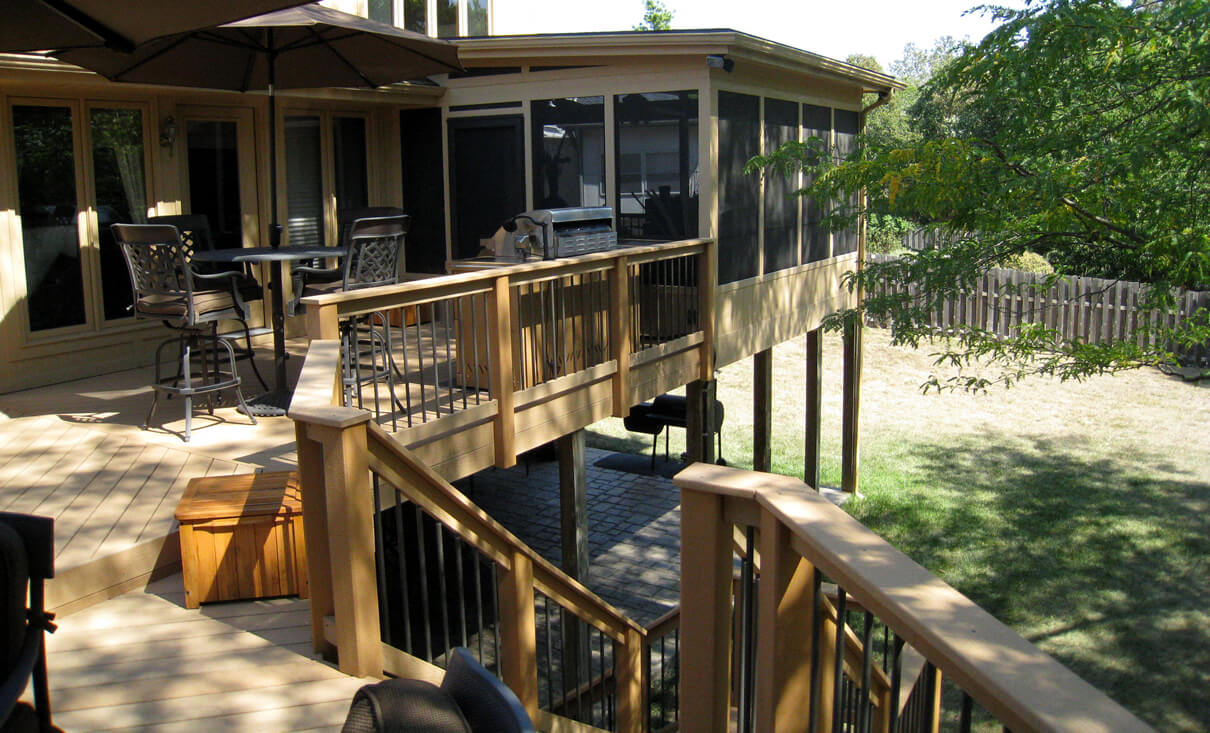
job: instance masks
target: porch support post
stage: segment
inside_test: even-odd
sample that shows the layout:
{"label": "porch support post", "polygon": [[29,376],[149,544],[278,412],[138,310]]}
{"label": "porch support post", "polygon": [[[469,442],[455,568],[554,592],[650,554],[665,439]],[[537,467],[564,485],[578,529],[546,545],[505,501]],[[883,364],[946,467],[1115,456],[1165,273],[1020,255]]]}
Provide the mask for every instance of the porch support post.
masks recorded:
{"label": "porch support post", "polygon": [[753,358],[753,467],[755,471],[767,472],[771,471],[771,449],[773,390],[773,352],[771,348],[756,353]]}
{"label": "porch support post", "polygon": [[804,482],[819,491],[820,485],[820,461],[822,398],[822,328],[817,328],[807,332],[805,353],[806,367],[805,431]]}
{"label": "porch support post", "polygon": [[843,404],[842,429],[842,490],[854,494],[858,492],[859,482],[858,472],[859,462],[859,413],[862,363],[862,327],[858,315],[852,314],[846,320],[844,328]]}
{"label": "porch support post", "polygon": [[612,356],[617,365],[612,384],[613,416],[624,417],[628,415],[631,397],[630,376],[632,345],[629,259],[621,255],[616,261],[609,277],[609,337]]}
{"label": "porch support post", "polygon": [[489,376],[493,397],[497,400],[498,411],[493,423],[495,466],[499,468],[508,468],[516,465],[514,399],[513,342],[510,281],[506,275],[495,278],[493,290],[489,297],[489,330],[492,335],[491,346],[495,357],[493,361],[494,373]]}
{"label": "porch support post", "polygon": [[697,380],[686,385],[687,402],[686,427],[686,450],[689,463],[700,462],[711,463],[715,462],[715,408],[716,382],[712,380]]}
{"label": "porch support post", "polygon": [[791,532],[780,520],[766,509],[761,512],[760,535],[761,580],[759,585],[757,629],[758,642],[756,667],[761,673],[757,675],[755,695],[755,730],[794,733],[807,731],[810,719],[811,659],[811,614],[814,602],[813,566],[791,547]]}
{"label": "porch support post", "polygon": [[[556,442],[558,451],[561,531],[561,564],[563,571],[573,578],[586,583],[589,569],[585,452],[585,431],[581,429],[558,438]],[[584,683],[585,660],[590,659],[587,647],[588,638],[576,616],[568,610],[562,613],[562,633],[566,678]]]}
{"label": "porch support post", "polygon": [[727,731],[729,726],[730,692],[729,688],[732,555],[731,526],[724,518],[724,499],[721,495],[681,489],[681,556],[680,699],[693,702],[680,710],[680,729],[686,731]]}
{"label": "porch support post", "polygon": [[538,715],[538,690],[534,586],[534,576],[532,560],[524,552],[516,551],[511,554],[509,568],[498,575],[498,589],[501,617],[501,679],[517,696],[531,718],[536,719]]}

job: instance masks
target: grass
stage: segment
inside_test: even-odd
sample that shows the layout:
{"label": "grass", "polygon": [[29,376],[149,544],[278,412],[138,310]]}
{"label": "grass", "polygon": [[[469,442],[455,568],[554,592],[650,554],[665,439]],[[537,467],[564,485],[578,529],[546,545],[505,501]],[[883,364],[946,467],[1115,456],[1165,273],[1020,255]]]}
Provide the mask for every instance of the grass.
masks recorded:
{"label": "grass", "polygon": [[[846,506],[862,522],[1161,731],[1210,731],[1210,525],[1210,433],[1206,424],[1210,391],[1150,372],[1102,378],[1078,385],[1037,380],[1010,391],[981,395],[921,395],[918,388],[932,368],[927,355],[889,347],[880,331],[868,335],[863,387],[861,497]],[[777,348],[775,365],[774,469],[781,474],[802,475],[802,345],[800,340]],[[751,466],[751,365],[739,364],[722,371],[718,390],[727,410],[723,451],[731,465]],[[839,342],[825,340],[824,484],[839,484]],[[590,441],[598,446],[642,452],[651,448],[644,436],[629,437],[618,421],[594,426]],[[679,430],[671,447],[675,456],[684,448]]]}

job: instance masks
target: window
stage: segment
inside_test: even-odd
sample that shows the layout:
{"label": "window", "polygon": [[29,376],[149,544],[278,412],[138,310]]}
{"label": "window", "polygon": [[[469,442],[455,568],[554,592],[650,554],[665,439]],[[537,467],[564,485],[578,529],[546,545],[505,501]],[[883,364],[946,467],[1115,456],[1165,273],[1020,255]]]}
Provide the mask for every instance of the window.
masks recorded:
{"label": "window", "polygon": [[617,95],[614,100],[616,148],[617,190],[615,198],[619,237],[633,239],[673,240],[698,236],[698,93],[691,91],[678,91]]}
{"label": "window", "polygon": [[146,223],[147,187],[144,167],[143,116],[139,109],[111,109],[95,108],[90,110],[90,130],[95,198],[98,229],[101,287],[104,319],[109,320],[130,317],[128,309],[132,302],[130,282],[123,254],[113,237],[110,227],[115,223]]}
{"label": "window", "polygon": [[533,101],[531,108],[534,196],[534,208],[552,208],[572,206],[606,206],[604,151],[604,96]]}
{"label": "window", "polygon": [[398,26],[410,31],[442,38],[466,36],[485,36],[490,34],[490,14],[487,0],[436,0],[431,9],[427,0],[368,0],[366,16],[373,20]]}
{"label": "window", "polygon": [[[291,245],[312,246],[335,245],[335,221],[325,221],[325,201],[335,200],[336,213],[348,209],[361,208],[368,205],[367,124],[362,117],[315,115],[290,115],[285,118],[287,217],[288,240]],[[323,174],[326,155],[331,155],[331,179],[327,180]]]}

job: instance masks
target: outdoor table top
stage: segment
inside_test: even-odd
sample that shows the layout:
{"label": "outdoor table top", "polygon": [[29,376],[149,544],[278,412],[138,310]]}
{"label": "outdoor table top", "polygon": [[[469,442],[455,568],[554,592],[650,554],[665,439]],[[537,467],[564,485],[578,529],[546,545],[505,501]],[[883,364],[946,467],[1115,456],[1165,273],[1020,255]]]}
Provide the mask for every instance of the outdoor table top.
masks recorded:
{"label": "outdoor table top", "polygon": [[333,257],[343,257],[345,252],[344,248],[320,246],[285,246],[277,248],[263,246],[257,247],[231,248],[211,250],[201,250],[194,253],[193,259],[208,262],[259,262],[286,261]]}

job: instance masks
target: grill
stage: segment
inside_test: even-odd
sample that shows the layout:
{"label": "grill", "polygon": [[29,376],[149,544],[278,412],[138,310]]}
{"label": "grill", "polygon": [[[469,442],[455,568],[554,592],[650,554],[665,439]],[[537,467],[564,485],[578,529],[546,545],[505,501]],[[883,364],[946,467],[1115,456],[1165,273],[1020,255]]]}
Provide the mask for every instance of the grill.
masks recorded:
{"label": "grill", "polygon": [[617,235],[613,228],[613,212],[611,207],[584,207],[535,210],[516,215],[504,225],[506,230],[515,232],[517,251],[526,251],[547,260],[612,249],[617,246]]}

